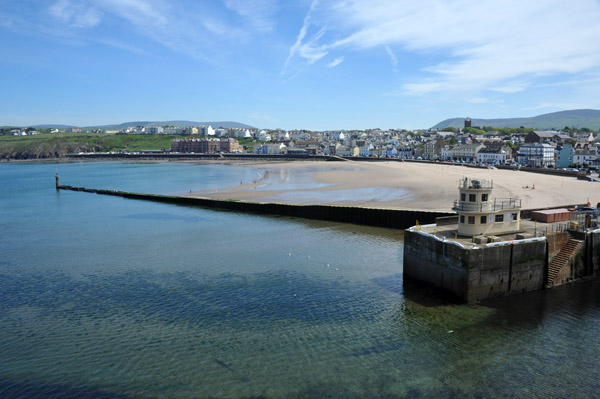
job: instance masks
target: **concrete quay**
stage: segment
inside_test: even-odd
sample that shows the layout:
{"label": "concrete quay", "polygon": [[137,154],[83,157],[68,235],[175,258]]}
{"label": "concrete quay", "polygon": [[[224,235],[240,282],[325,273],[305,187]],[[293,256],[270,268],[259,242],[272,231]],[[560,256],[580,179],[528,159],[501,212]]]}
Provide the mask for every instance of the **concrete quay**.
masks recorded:
{"label": "concrete quay", "polygon": [[540,223],[522,219],[520,232],[493,237],[461,237],[457,235],[458,225],[445,223],[442,218],[439,224],[417,225],[405,230],[404,249],[404,275],[439,287],[468,303],[474,303],[485,299],[543,289],[584,278],[600,275],[600,229],[582,228],[572,230],[569,222],[553,223]]}

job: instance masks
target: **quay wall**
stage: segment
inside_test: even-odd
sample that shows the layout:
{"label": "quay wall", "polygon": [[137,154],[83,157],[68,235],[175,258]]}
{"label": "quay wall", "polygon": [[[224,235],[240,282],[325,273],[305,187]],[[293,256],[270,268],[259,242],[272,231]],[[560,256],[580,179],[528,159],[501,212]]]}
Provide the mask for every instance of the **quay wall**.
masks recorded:
{"label": "quay wall", "polygon": [[469,303],[477,302],[488,298],[541,289],[544,285],[547,260],[547,248],[545,239],[535,239],[497,245],[465,247],[452,241],[441,240],[432,235],[410,229],[405,231],[404,250],[404,275],[440,287]]}
{"label": "quay wall", "polygon": [[563,246],[568,242],[569,236],[566,231],[558,232],[551,234],[545,235],[548,242],[548,247],[549,261],[551,261],[558,253]]}
{"label": "quay wall", "polygon": [[191,197],[170,196],[97,189],[59,185],[58,189],[117,196],[129,199],[143,200],[173,204],[250,213],[287,216],[336,222],[356,224],[390,228],[404,229],[413,225],[418,221],[422,223],[432,223],[438,217],[451,215],[453,213],[373,208],[333,205],[308,205],[252,202]]}
{"label": "quay wall", "polygon": [[544,289],[547,277],[549,263],[571,236],[582,241],[573,256],[554,279],[554,286],[577,280],[600,275],[600,229],[584,232],[578,231],[560,232],[544,237],[479,245],[471,244],[465,246],[456,242],[442,239],[413,227],[405,231],[404,252],[404,275],[442,288],[469,303],[473,303],[489,298]]}
{"label": "quay wall", "polygon": [[586,243],[587,252],[585,254],[585,258],[587,262],[590,266],[588,267],[587,271],[594,275],[600,275],[600,229],[592,231],[589,235],[589,239]]}

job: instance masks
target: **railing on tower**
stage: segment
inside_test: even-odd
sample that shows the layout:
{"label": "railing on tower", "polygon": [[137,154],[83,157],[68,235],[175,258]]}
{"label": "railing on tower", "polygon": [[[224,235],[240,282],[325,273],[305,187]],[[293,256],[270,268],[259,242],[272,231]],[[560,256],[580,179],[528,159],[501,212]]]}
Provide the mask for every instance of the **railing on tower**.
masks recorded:
{"label": "railing on tower", "polygon": [[493,181],[484,179],[473,179],[465,178],[459,180],[459,189],[493,189]]}
{"label": "railing on tower", "polygon": [[492,212],[505,209],[514,209],[521,208],[521,199],[508,198],[510,199],[495,199],[492,201],[481,203],[471,203],[458,200],[455,200],[452,209],[456,211],[479,212]]}

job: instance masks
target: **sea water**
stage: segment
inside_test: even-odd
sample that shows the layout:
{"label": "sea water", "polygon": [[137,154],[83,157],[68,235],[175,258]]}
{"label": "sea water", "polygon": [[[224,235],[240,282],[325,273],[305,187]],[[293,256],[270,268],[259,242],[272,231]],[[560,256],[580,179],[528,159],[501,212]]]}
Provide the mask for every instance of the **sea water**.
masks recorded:
{"label": "sea water", "polygon": [[600,390],[600,284],[594,280],[538,292],[498,299],[474,306],[455,304],[428,288],[404,281],[402,273],[402,231],[334,223],[235,213],[125,199],[82,192],[55,191],[54,175],[57,170],[64,185],[167,194],[224,188],[263,177],[258,169],[244,167],[166,163],[89,162],[61,164],[39,163],[0,163],[0,398],[252,398],[374,398],[597,397]]}

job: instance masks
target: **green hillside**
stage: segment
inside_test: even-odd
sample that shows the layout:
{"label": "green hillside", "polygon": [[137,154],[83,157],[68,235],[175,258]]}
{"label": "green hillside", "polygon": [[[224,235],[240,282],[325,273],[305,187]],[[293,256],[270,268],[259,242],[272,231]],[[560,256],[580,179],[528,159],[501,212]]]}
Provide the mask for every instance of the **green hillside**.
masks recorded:
{"label": "green hillside", "polygon": [[[578,129],[586,127],[595,130],[600,130],[600,110],[580,109],[581,110],[560,111],[527,118],[482,119],[476,118],[472,118],[472,126],[491,126],[499,128],[506,127],[515,128],[524,127],[542,130],[553,129],[561,129],[567,126]],[[438,123],[433,128],[441,129],[447,127],[463,127],[465,118],[451,118]]]}
{"label": "green hillside", "polygon": [[16,136],[8,135],[0,136],[0,159],[24,159],[59,158],[67,154],[82,152],[102,152],[127,150],[131,151],[148,150],[158,150],[164,148],[169,148],[173,137],[164,135],[115,135],[83,133],[48,133],[30,136]]}
{"label": "green hillside", "polygon": [[[171,148],[171,141],[182,136],[164,135],[135,135],[80,133],[45,133],[31,136],[16,136],[8,135],[0,136],[0,159],[31,159],[60,158],[68,154],[83,152],[140,151],[158,150]],[[239,138],[239,143],[250,148],[255,144],[253,138]]]}

